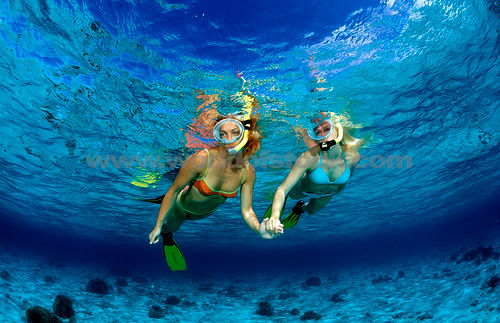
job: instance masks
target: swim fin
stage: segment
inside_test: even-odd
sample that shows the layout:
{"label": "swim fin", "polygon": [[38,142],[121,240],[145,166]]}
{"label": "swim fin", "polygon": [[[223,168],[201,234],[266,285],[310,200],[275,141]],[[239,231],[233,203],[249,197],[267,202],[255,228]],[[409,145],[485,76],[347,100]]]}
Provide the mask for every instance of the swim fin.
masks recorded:
{"label": "swim fin", "polygon": [[[272,214],[272,202],[271,204],[266,211],[264,216],[263,219],[270,218]],[[288,197],[289,196],[286,196],[284,201],[283,204],[280,214],[280,221],[283,214],[286,204]]]}
{"label": "swim fin", "polygon": [[172,233],[165,233],[161,232],[162,238],[163,251],[168,265],[171,271],[185,271],[187,268],[185,260],[181,250],[173,238]]}
{"label": "swim fin", "polygon": [[281,223],[283,224],[283,228],[285,229],[289,229],[293,227],[297,224],[302,213],[304,213],[303,209],[302,211],[302,206],[306,203],[302,200],[299,200],[296,204],[292,209],[290,213]]}
{"label": "swim fin", "polygon": [[163,200],[164,196],[164,195],[151,199],[137,199],[143,201],[157,204],[161,204]]}

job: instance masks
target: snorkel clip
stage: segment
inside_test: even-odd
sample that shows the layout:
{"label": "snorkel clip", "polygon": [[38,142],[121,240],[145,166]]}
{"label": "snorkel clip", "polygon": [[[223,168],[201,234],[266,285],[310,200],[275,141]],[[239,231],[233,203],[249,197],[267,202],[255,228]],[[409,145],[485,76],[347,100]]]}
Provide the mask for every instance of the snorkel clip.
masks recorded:
{"label": "snorkel clip", "polygon": [[321,141],[320,146],[321,151],[327,151],[332,147],[336,145],[336,140],[331,140],[329,141],[322,142]]}

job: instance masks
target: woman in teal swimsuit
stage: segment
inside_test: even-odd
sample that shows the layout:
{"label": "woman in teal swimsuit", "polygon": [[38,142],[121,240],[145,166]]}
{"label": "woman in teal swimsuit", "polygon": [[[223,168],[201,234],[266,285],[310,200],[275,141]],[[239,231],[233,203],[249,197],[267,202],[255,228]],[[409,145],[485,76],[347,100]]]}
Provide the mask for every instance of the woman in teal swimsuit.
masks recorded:
{"label": "woman in teal swimsuit", "polygon": [[[271,218],[266,224],[267,230],[272,230],[282,224],[285,229],[291,228],[298,222],[300,215],[304,212],[312,214],[323,208],[333,196],[342,190],[350,178],[352,171],[359,162],[360,158],[358,150],[362,143],[362,140],[354,137],[349,133],[349,129],[343,127],[335,113],[321,113],[311,119],[312,125],[307,131],[309,137],[314,142],[314,146],[300,156],[296,161],[292,169],[284,181],[278,188],[275,194],[272,205],[268,210],[264,218]],[[290,213],[281,224],[280,219],[288,196],[298,201]],[[301,199],[310,198],[307,203]]]}

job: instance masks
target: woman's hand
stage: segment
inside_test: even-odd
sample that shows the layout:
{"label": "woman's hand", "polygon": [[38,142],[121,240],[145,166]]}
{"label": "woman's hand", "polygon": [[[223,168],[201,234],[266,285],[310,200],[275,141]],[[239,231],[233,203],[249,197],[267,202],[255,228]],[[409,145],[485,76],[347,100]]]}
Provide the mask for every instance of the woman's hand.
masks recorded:
{"label": "woman's hand", "polygon": [[149,234],[150,244],[154,244],[158,242],[159,242],[159,237],[161,233],[161,228],[156,228]]}
{"label": "woman's hand", "polygon": [[279,235],[283,234],[283,226],[280,222],[279,219],[270,219],[266,218],[261,222],[259,230],[259,234],[262,238],[266,239],[270,239],[274,238]]}

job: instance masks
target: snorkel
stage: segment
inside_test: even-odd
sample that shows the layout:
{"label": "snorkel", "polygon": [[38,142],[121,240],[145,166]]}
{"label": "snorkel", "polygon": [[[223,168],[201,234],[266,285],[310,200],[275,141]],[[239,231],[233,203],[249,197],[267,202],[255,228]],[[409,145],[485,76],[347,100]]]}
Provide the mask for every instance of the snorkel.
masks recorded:
{"label": "snorkel", "polygon": [[245,147],[248,142],[248,133],[251,126],[250,120],[246,120],[242,123],[244,127],[243,136],[243,138],[241,142],[236,146],[228,149],[229,153],[232,154],[232,155],[237,153]]}
{"label": "snorkel", "polygon": [[[215,139],[219,142],[223,144],[230,144],[242,139],[240,143],[234,147],[228,148],[228,152],[232,155],[236,154],[242,150],[247,144],[249,139],[249,131],[251,127],[251,122],[250,118],[252,111],[252,100],[249,96],[244,94],[244,89],[245,79],[241,75],[239,71],[237,75],[243,82],[242,86],[242,90],[235,94],[235,99],[244,106],[239,112],[229,114],[226,118],[218,122],[215,126],[213,132]],[[220,137],[220,129],[223,124],[229,122],[235,123],[240,130],[240,135],[230,141],[229,141]]]}

